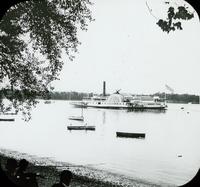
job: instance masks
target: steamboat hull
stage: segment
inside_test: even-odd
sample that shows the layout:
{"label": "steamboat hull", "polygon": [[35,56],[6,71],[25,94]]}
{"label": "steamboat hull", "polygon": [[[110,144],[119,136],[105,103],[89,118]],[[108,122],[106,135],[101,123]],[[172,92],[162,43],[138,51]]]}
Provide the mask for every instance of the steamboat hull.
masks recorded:
{"label": "steamboat hull", "polygon": [[157,105],[143,106],[125,105],[127,104],[121,105],[115,105],[101,104],[97,104],[81,103],[72,103],[72,105],[76,107],[93,108],[111,109],[120,109],[118,110],[122,109],[135,110],[166,110],[166,106],[161,105]]}

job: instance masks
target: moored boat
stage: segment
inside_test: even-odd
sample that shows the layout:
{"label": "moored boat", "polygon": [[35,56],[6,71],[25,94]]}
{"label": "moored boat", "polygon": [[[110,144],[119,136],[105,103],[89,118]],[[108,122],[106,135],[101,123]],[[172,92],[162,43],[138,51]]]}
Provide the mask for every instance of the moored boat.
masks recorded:
{"label": "moored boat", "polygon": [[0,118],[0,121],[15,121],[15,119],[13,118]]}
{"label": "moored boat", "polygon": [[69,116],[68,118],[69,120],[73,120],[84,121],[83,112],[83,108],[82,106],[81,116]]}
{"label": "moored boat", "polygon": [[123,132],[116,132],[116,136],[118,137],[131,138],[145,138],[145,133],[137,133]]}
{"label": "moored boat", "polygon": [[71,130],[95,130],[95,126],[91,126],[83,125],[77,126],[71,125],[66,127],[68,128],[66,129]]}
{"label": "moored boat", "polygon": [[73,120],[84,121],[84,117],[82,116],[69,116],[68,118],[69,120]]}

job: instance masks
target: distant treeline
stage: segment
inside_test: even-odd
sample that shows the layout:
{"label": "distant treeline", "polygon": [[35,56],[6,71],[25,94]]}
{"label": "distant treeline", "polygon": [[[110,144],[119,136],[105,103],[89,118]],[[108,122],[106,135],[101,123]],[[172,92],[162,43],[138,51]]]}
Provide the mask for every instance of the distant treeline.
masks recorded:
{"label": "distant treeline", "polygon": [[93,93],[86,93],[76,92],[72,91],[74,92],[50,92],[49,97],[50,95],[50,99],[55,100],[81,100],[85,97],[92,97],[93,95]]}
{"label": "distant treeline", "polygon": [[[50,92],[49,97],[50,95],[50,99],[55,100],[81,100],[85,97],[92,97],[93,95],[93,93],[88,93],[76,92],[72,91],[74,92]],[[166,94],[166,96],[167,102],[172,103],[190,103],[188,102],[195,103],[199,103],[199,96],[195,95],[183,94]],[[150,96],[159,96],[161,98],[165,98],[165,93],[156,93]]]}
{"label": "distant treeline", "polygon": [[[166,94],[166,98],[167,102],[172,103],[190,103],[190,102],[194,104],[197,103],[199,103],[199,97],[198,95],[182,94]],[[155,93],[157,94],[153,94],[153,96],[160,96],[158,97],[163,98],[165,97],[165,93]]]}

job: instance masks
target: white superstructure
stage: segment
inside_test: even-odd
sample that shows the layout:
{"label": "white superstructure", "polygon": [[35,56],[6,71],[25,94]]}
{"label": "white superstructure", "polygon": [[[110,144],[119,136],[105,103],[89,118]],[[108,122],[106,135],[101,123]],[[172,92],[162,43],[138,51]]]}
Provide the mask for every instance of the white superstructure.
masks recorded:
{"label": "white superstructure", "polygon": [[104,108],[123,109],[166,109],[167,106],[166,105],[164,101],[160,101],[162,100],[157,96],[152,97],[150,96],[133,96],[129,95],[121,94],[118,92],[106,97],[99,96],[95,96],[90,98],[86,98],[81,101],[75,102],[70,103],[75,106],[82,107],[87,107]]}

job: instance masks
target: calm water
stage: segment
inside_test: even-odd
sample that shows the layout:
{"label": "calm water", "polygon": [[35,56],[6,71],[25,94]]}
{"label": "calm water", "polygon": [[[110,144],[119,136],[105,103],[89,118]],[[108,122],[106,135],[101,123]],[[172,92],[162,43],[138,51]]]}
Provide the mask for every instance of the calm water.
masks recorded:
{"label": "calm water", "polygon": [[[184,184],[194,177],[200,165],[200,138],[199,134],[200,130],[200,105],[186,104],[168,104],[168,110],[165,112],[128,112],[125,110],[114,110],[89,108],[83,110],[85,121],[89,125],[96,125],[96,131],[67,131],[67,125],[74,124],[79,124],[84,122],[68,121],[68,115],[81,115],[81,109],[72,107],[68,101],[56,101],[51,104],[45,104],[42,100],[35,110],[32,111],[32,120],[27,123],[22,120],[20,116],[16,117],[15,122],[0,122],[0,147],[43,157],[51,157],[58,161],[62,161],[76,164],[91,165],[96,168],[102,169],[125,175],[130,178],[143,179],[157,183],[166,183],[178,185]],[[147,133],[145,139],[119,138],[116,137],[116,131]],[[184,110],[180,109],[184,105]]]}

